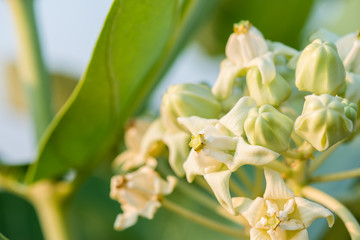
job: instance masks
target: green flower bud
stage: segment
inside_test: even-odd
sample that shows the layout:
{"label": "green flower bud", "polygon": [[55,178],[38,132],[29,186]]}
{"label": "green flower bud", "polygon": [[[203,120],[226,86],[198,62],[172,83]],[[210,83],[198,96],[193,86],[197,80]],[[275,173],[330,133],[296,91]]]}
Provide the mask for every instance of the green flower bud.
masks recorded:
{"label": "green flower bud", "polygon": [[324,151],[333,145],[349,136],[354,130],[357,107],[352,104],[345,101],[343,103],[338,100],[340,99],[327,94],[324,94],[319,96],[315,95],[310,95],[306,96],[302,114],[295,120],[295,132],[301,137],[310,143],[317,151]]}
{"label": "green flower bud", "polygon": [[273,106],[269,105],[264,105],[259,108],[252,108],[249,112],[244,124],[244,128],[249,142],[253,145],[259,145],[267,148],[272,150],[276,152],[282,152],[287,150],[289,143],[293,127],[293,122],[290,118],[276,110]]}
{"label": "green flower bud", "polygon": [[329,42],[322,42],[319,38],[307,46],[301,54],[297,62],[296,75],[296,85],[300,91],[308,91],[319,95],[325,93],[335,95],[345,82],[345,71],[344,66],[338,54],[336,46]]}
{"label": "green flower bud", "polygon": [[184,84],[175,85],[171,86],[164,95],[162,99],[161,112],[161,119],[164,125],[165,126],[172,131],[180,130],[183,128],[178,124],[177,119],[179,117],[184,117],[197,116],[205,118],[218,118],[221,112],[221,105],[212,94],[210,88],[205,85],[188,83]]}
{"label": "green flower bud", "polygon": [[358,106],[354,103],[350,102],[348,99],[344,99],[339,97],[336,98],[344,105],[344,113],[346,117],[350,119],[353,123],[354,128],[356,125],[357,116]]}
{"label": "green flower bud", "polygon": [[248,70],[246,78],[247,85],[249,92],[250,96],[256,100],[257,106],[265,105],[266,104],[270,104],[274,106],[278,106],[285,100],[290,96],[291,90],[290,86],[287,82],[281,75],[277,73],[274,79],[267,83],[263,83],[261,74],[257,67],[253,67]]}

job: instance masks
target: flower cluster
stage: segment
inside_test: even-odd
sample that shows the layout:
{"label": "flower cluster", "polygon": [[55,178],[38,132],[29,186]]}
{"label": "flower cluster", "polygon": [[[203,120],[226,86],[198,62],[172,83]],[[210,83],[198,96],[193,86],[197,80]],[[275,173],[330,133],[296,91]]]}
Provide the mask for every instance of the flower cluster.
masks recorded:
{"label": "flower cluster", "polygon": [[[136,170],[121,176],[115,176],[112,181],[111,196],[122,204],[123,214],[118,215],[115,225],[117,229],[125,228],[133,224],[138,215],[151,218],[161,203],[159,197],[170,193],[174,186],[173,177],[169,177],[167,182],[155,173],[157,156],[168,154],[168,162],[175,175],[180,178],[185,177],[190,184],[197,178],[203,178],[209,185],[218,201],[230,214],[243,216],[249,222],[251,239],[308,239],[307,229],[316,218],[327,218],[330,227],[335,219],[331,212],[320,204],[301,198],[301,187],[307,183],[307,168],[311,157],[354,135],[357,127],[357,105],[360,100],[360,39],[359,34],[351,34],[335,40],[328,38],[329,34],[317,33],[313,35],[314,40],[300,52],[281,43],[265,40],[261,32],[248,21],[242,21],[234,25],[234,32],[230,36],[225,50],[226,57],[221,63],[218,78],[212,88],[204,84],[185,83],[170,87],[163,97],[159,118],[148,124],[129,129],[126,136],[127,150],[118,157],[114,165],[127,172]],[[265,169],[264,173],[267,183],[264,195],[253,200],[240,196],[231,196],[230,185],[232,174],[238,172],[243,165],[252,165],[260,169]],[[134,136],[128,137],[131,131]]]}

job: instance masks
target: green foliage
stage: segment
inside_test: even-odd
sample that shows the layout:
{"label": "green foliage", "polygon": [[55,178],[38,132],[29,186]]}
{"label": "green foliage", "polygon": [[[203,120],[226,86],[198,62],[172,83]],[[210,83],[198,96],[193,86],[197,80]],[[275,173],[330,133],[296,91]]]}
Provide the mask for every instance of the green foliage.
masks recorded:
{"label": "green foliage", "polygon": [[95,48],[91,61],[85,74],[69,100],[57,115],[47,131],[40,144],[40,151],[37,161],[31,168],[26,179],[34,181],[44,178],[59,176],[72,168],[78,169],[92,167],[99,159],[103,159],[113,148],[122,127],[141,101],[152,87],[160,78],[174,54],[174,49],[178,48],[180,39],[184,40],[182,34],[187,29],[180,25],[185,21],[178,10],[179,6],[176,1],[163,1],[159,0],[137,1],[118,0],[114,1]]}

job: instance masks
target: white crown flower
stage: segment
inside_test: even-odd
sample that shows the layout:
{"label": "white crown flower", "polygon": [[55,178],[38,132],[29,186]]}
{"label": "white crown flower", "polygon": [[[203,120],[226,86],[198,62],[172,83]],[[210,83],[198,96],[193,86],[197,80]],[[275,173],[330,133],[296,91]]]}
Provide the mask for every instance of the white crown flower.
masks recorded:
{"label": "white crown flower", "polygon": [[360,74],[360,31],[356,32],[354,32],[344,36],[340,38],[336,41],[336,44],[340,58],[342,59],[346,70],[353,73]]}
{"label": "white crown flower", "polygon": [[266,188],[263,198],[259,197],[254,200],[243,198],[234,198],[233,200],[240,214],[245,217],[251,227],[250,232],[250,240],[304,240],[308,239],[308,234],[307,229],[316,218],[326,218],[330,227],[334,224],[334,216],[330,211],[321,205],[303,198],[294,196],[294,193],[286,185],[278,172],[265,168]]}
{"label": "white crown flower", "polygon": [[168,176],[166,181],[161,178],[158,173],[148,166],[144,166],[136,171],[125,175],[118,175],[111,178],[111,188],[110,197],[120,203],[123,211],[123,214],[118,214],[113,227],[117,230],[122,230],[132,226],[137,222],[138,216],[141,216],[150,219],[152,219],[157,210],[161,205],[161,201],[164,195],[170,194],[173,190],[177,181],[173,176]]}
{"label": "white crown flower", "polygon": [[[231,213],[235,214],[229,190],[229,180],[232,172],[236,171],[240,167],[245,164],[258,165],[262,165],[270,162],[278,158],[279,154],[271,150],[264,147],[248,144],[240,135],[236,136],[229,129],[234,129],[234,132],[240,134],[242,133],[236,124],[242,125],[247,115],[245,112],[250,108],[248,104],[252,105],[256,103],[251,98],[246,97],[239,100],[232,110],[220,120],[214,119],[205,119],[194,116],[187,118],[179,118],[178,121],[191,132],[192,138],[189,145],[192,148],[188,157],[184,164],[184,168],[188,181],[192,182],[197,175],[202,175],[210,186],[221,205]],[[240,113],[243,108],[242,114],[238,114],[236,118],[236,113]],[[225,123],[228,129],[221,123]]]}
{"label": "white crown flower", "polygon": [[[146,136],[146,132],[152,128],[153,128],[154,124],[144,120],[137,119],[132,121],[130,125],[127,129],[125,133],[125,143],[127,150],[117,156],[113,163],[114,168],[121,166],[122,171],[128,171],[132,169],[136,168],[145,164],[150,166],[155,167],[157,163],[155,158],[150,154],[154,148],[155,139],[150,140],[148,136]],[[154,137],[157,139],[162,138],[159,136]]]}

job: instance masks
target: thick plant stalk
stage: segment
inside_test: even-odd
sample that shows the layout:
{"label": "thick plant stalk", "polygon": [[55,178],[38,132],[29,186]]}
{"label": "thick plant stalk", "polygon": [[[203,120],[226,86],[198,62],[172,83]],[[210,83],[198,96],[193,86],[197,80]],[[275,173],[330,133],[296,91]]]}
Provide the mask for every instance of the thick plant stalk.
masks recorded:
{"label": "thick plant stalk", "polygon": [[18,68],[21,81],[26,91],[27,99],[35,126],[36,136],[38,141],[53,117],[49,77],[44,65],[35,20],[33,4],[34,0],[9,0],[15,23],[18,34],[18,43],[19,47],[18,52]]}
{"label": "thick plant stalk", "polygon": [[307,186],[302,189],[302,192],[305,197],[315,201],[323,205],[331,210],[337,214],[341,219],[344,223],[350,235],[352,240],[360,240],[360,226],[356,219],[350,211],[341,203],[332,197],[321,191],[315,188],[308,186]]}

